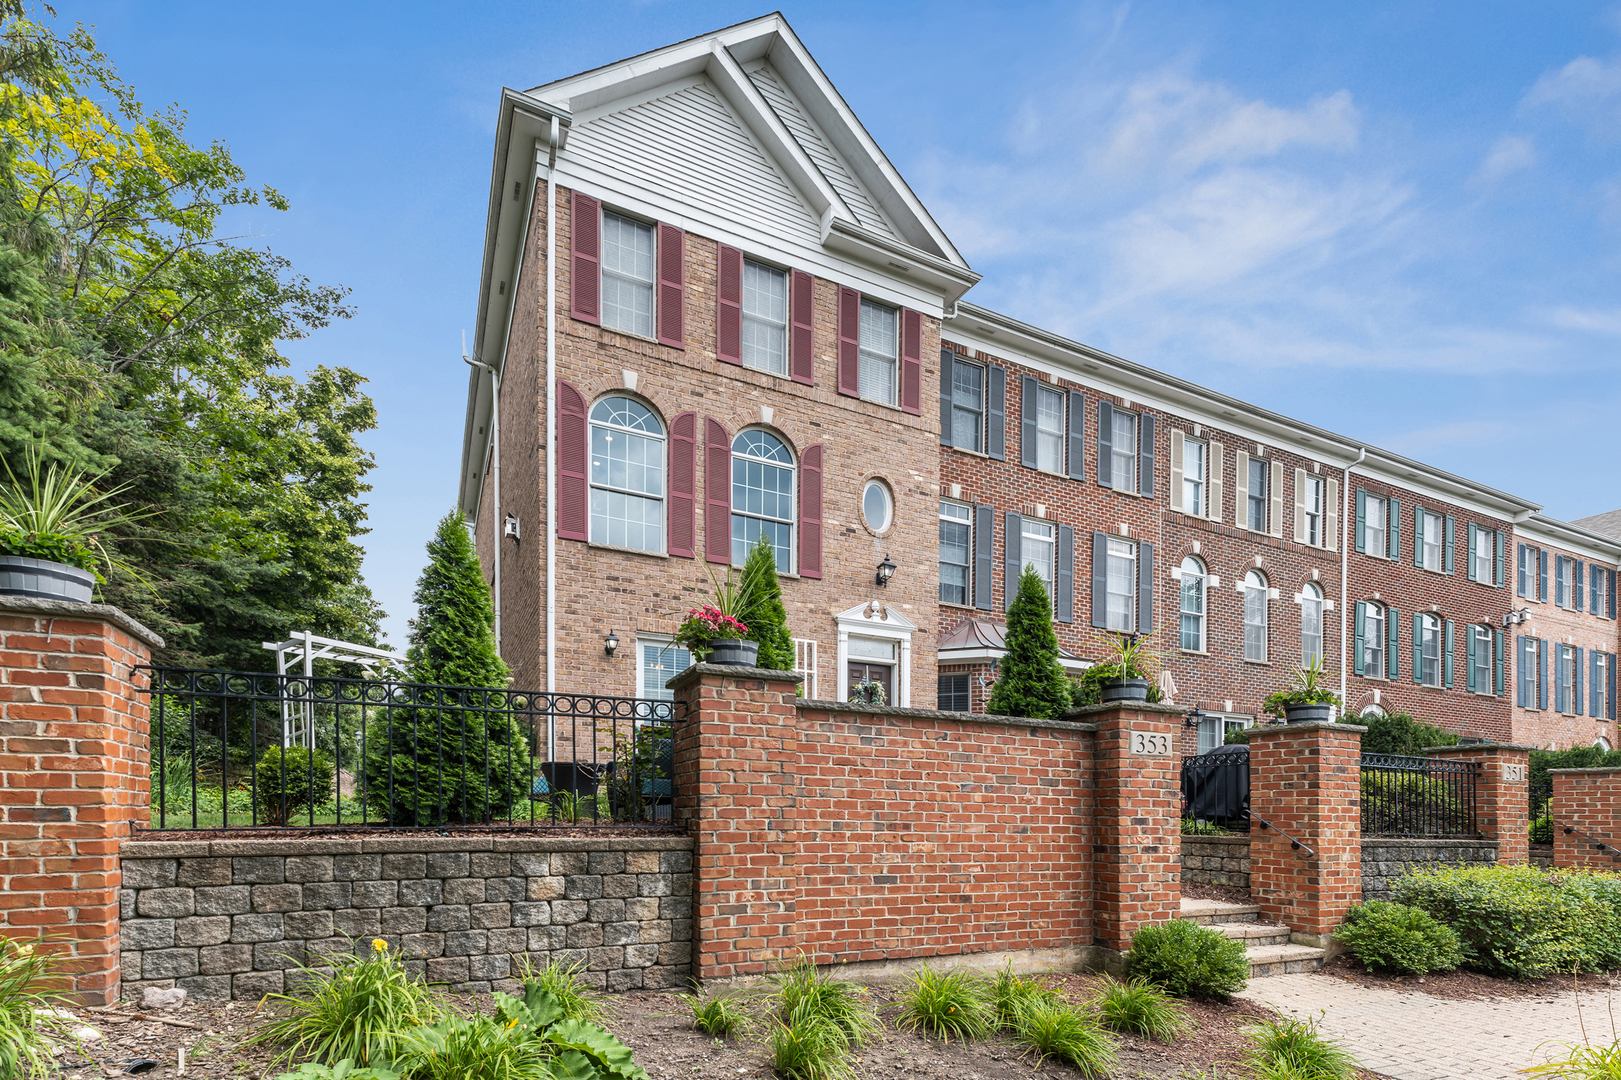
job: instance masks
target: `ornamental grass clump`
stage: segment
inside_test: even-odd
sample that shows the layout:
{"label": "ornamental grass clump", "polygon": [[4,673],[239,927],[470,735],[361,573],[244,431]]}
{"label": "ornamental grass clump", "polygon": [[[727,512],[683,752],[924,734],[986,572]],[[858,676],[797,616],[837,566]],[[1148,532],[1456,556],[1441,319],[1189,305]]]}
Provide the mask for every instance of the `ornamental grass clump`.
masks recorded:
{"label": "ornamental grass clump", "polygon": [[1032,978],[1019,976],[1013,973],[1010,966],[1005,965],[987,987],[988,995],[998,1027],[1006,1031],[1016,1031],[1023,1017],[1038,1005],[1061,1005],[1061,995]]}
{"label": "ornamental grass clump", "polygon": [[67,1026],[56,1008],[70,1003],[67,995],[53,988],[54,961],[41,949],[42,942],[26,943],[0,938],[0,1080],[36,1075],[44,1076],[55,1067],[50,1037],[64,1035]]}
{"label": "ornamental grass clump", "polygon": [[1456,969],[1463,961],[1462,948],[1457,934],[1420,909],[1386,901],[1371,901],[1353,905],[1347,914],[1346,922],[1333,935],[1369,970],[1382,970],[1408,974],[1418,974]]}
{"label": "ornamental grass clump", "polygon": [[1242,1062],[1258,1080],[1354,1080],[1356,1065],[1351,1055],[1336,1043],[1320,1036],[1316,1021],[1294,1018],[1282,1018],[1253,1025],[1244,1030],[1250,1044]]}
{"label": "ornamental grass clump", "polygon": [[1177,997],[1224,998],[1244,986],[1249,976],[1249,961],[1242,942],[1228,937],[1214,929],[1183,920],[1174,920],[1139,930],[1133,939],[1128,962],[1128,975],[1152,984]]}
{"label": "ornamental grass clump", "polygon": [[802,954],[783,969],[769,976],[769,1000],[773,1013],[791,1026],[793,1016],[802,1012],[825,1019],[836,1027],[849,1045],[862,1045],[879,1032],[879,1022],[863,988],[821,972],[807,956]]}
{"label": "ornamental grass clump", "polygon": [[941,973],[922,967],[910,976],[910,984],[903,997],[897,1026],[905,1030],[921,1031],[947,1042],[954,1036],[963,1042],[987,1037],[996,1028],[996,1013],[983,982],[963,972]]}
{"label": "ornamental grass clump", "polygon": [[1073,1066],[1083,1077],[1092,1080],[1111,1076],[1118,1066],[1117,1042],[1099,1023],[1070,1006],[1057,1002],[1043,1002],[1033,1006],[1021,1016],[1017,1032],[1017,1039],[1035,1054],[1037,1067],[1050,1056]]}
{"label": "ornamental grass clump", "polygon": [[781,1080],[849,1080],[856,1075],[849,1059],[849,1039],[840,1026],[817,1012],[807,1004],[789,1012],[785,1018],[773,1018],[770,1033],[770,1064]]}
{"label": "ornamental grass clump", "polygon": [[527,956],[521,956],[518,965],[518,976],[525,987],[533,986],[553,996],[559,1005],[563,1019],[600,1024],[606,1020],[609,1011],[602,995],[587,985],[581,978],[586,966],[583,960],[570,965],[552,959],[542,966],[533,965]]}
{"label": "ornamental grass clump", "polygon": [[735,999],[726,997],[714,997],[707,1000],[696,994],[683,995],[683,1001],[689,1010],[696,1029],[715,1038],[729,1038],[746,1030],[749,1023],[749,1016],[742,1004]]}
{"label": "ornamental grass clump", "polygon": [[1566,1046],[1567,1055],[1522,1070],[1526,1075],[1547,1080],[1621,1080],[1621,1040],[1607,1045],[1582,1044]]}
{"label": "ornamental grass clump", "polygon": [[407,975],[401,956],[380,939],[374,939],[362,957],[345,952],[322,958],[332,971],[298,965],[304,991],[302,995],[271,994],[265,1000],[286,1003],[288,1015],[269,1023],[249,1040],[248,1045],[279,1044],[285,1048],[272,1060],[285,1064],[296,1058],[312,1058],[330,1066],[346,1059],[359,1066],[385,1065],[396,1056],[404,1031],[441,1020],[444,1011],[437,996],[427,985]]}
{"label": "ornamental grass clump", "polygon": [[1170,998],[1159,988],[1141,979],[1133,979],[1123,982],[1105,976],[1099,993],[1092,1002],[1101,1022],[1110,1029],[1164,1043],[1172,1042],[1191,1025],[1185,1007]]}

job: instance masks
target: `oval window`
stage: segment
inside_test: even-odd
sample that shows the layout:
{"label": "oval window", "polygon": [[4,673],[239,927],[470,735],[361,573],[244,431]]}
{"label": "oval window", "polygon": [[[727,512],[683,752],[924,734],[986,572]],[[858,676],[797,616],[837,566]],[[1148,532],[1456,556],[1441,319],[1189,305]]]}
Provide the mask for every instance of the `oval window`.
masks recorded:
{"label": "oval window", "polygon": [[891,525],[893,513],[893,500],[887,485],[878,479],[868,480],[864,490],[862,500],[862,511],[867,527],[875,533],[882,533],[887,531]]}

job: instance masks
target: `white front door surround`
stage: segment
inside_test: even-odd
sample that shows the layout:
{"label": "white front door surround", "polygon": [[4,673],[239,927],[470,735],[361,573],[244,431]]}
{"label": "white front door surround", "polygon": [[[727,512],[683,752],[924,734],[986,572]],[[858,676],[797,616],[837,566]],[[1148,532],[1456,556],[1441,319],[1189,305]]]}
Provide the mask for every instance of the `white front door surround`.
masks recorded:
{"label": "white front door surround", "polygon": [[911,637],[917,627],[893,608],[877,600],[872,600],[835,616],[838,629],[836,670],[837,674],[837,701],[847,701],[849,696],[848,673],[851,637],[894,642],[899,647],[895,684],[895,699],[891,704],[901,707],[911,707]]}

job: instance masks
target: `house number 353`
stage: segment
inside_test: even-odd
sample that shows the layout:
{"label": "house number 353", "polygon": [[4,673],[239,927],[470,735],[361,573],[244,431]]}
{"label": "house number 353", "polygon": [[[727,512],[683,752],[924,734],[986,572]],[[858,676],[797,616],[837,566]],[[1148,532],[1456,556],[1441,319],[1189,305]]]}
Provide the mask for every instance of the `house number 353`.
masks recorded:
{"label": "house number 353", "polygon": [[1130,753],[1135,756],[1170,756],[1172,752],[1172,740],[1170,734],[1138,731],[1131,731],[1130,736]]}

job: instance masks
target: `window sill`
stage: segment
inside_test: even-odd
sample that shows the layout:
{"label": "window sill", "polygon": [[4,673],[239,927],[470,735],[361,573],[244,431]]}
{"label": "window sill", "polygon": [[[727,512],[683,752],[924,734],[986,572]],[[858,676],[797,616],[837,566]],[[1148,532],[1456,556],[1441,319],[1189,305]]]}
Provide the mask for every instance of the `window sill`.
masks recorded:
{"label": "window sill", "polygon": [[1267,660],[1253,660],[1245,657],[1242,662],[1249,665],[1267,667],[1273,666],[1271,661]]}
{"label": "window sill", "polygon": [[684,346],[671,346],[652,337],[647,337],[632,331],[621,329],[598,323],[598,329],[635,341],[662,347],[678,348],[684,350]]}
{"label": "window sill", "polygon": [[[1117,488],[1099,483],[1097,486],[1104,490],[1123,496],[1142,499],[1153,499],[1157,496],[1140,492]],[[1052,473],[1048,475],[1060,476],[1065,479],[1071,479],[1065,474]],[[1047,470],[1036,470],[1043,472]]]}
{"label": "window sill", "polygon": [[588,548],[659,559],[668,559],[672,557],[666,552],[656,552],[588,541]]}
{"label": "window sill", "polygon": [[1208,650],[1204,649],[1192,650],[1194,649],[1179,648],[1179,653],[1183,655],[1194,656],[1210,656]]}
{"label": "window sill", "polygon": [[989,460],[991,460],[990,454],[968,448],[956,446],[953,444],[942,444],[943,448],[969,456]]}
{"label": "window sill", "polygon": [[897,412],[905,412],[898,404],[885,402],[858,396],[854,400],[856,400]]}
{"label": "window sill", "polygon": [[989,609],[980,609],[976,605],[968,604],[958,604],[953,602],[943,601],[938,601],[938,606],[955,610],[976,611],[985,611]]}
{"label": "window sill", "polygon": [[1446,692],[1447,688],[1441,685],[1421,684],[1415,684],[1416,688],[1422,691],[1427,691]]}

